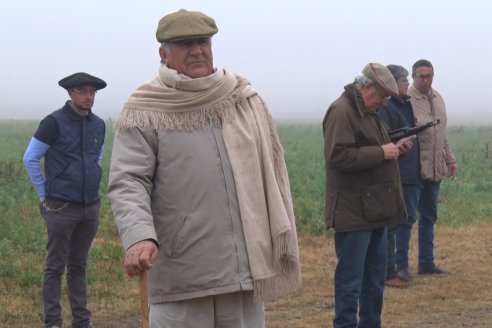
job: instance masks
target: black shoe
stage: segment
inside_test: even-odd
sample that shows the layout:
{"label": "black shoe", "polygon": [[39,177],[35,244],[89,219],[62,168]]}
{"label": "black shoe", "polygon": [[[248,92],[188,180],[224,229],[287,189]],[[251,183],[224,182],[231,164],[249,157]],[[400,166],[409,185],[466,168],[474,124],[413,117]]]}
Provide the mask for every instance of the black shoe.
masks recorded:
{"label": "black shoe", "polygon": [[413,278],[408,269],[402,269],[397,271],[397,276],[402,280],[408,282],[412,280]]}
{"label": "black shoe", "polygon": [[438,267],[437,265],[433,265],[433,266],[425,268],[419,268],[418,273],[421,274],[441,274],[446,275],[451,274],[451,272]]}
{"label": "black shoe", "polygon": [[95,328],[95,327],[92,322],[90,322],[85,326],[83,327],[85,328]]}

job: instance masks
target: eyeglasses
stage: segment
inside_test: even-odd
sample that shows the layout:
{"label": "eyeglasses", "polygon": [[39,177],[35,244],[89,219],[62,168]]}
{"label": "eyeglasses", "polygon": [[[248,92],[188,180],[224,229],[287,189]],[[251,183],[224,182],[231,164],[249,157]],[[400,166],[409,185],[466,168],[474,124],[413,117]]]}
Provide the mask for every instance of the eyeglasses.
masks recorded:
{"label": "eyeglasses", "polygon": [[89,95],[89,94],[93,96],[94,95],[97,93],[97,90],[93,89],[77,88],[72,88],[73,91],[78,94],[83,95]]}
{"label": "eyeglasses", "polygon": [[433,79],[433,75],[431,74],[428,74],[424,75],[416,75],[415,77],[421,80],[429,80]]}

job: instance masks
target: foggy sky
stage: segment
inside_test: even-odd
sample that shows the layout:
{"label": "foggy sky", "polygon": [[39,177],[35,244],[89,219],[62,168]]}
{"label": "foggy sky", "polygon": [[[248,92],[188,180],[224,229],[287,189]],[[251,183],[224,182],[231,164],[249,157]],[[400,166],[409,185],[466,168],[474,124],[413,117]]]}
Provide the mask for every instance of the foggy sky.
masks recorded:
{"label": "foggy sky", "polygon": [[166,14],[181,8],[201,11],[215,18],[220,32],[213,37],[214,66],[226,68],[247,78],[264,98],[276,119],[294,119],[321,120],[329,104],[339,96],[343,89],[368,62],[402,65],[410,71],[413,63],[420,58],[431,60],[435,70],[434,88],[443,95],[448,109],[448,124],[477,123],[492,123],[492,115],[488,96],[492,73],[491,64],[492,2],[487,0],[447,1],[354,0],[244,1],[122,0],[118,1],[98,0],[73,1],[59,0],[30,1],[2,0],[0,4],[1,72],[0,86],[1,94],[0,119],[39,119],[62,106],[68,98],[66,91],[58,86],[58,80],[75,72],[84,71],[104,79],[108,84],[107,88],[98,92],[93,110],[103,118],[115,118],[133,89],[155,77],[159,66],[158,45],[154,34],[159,19]]}

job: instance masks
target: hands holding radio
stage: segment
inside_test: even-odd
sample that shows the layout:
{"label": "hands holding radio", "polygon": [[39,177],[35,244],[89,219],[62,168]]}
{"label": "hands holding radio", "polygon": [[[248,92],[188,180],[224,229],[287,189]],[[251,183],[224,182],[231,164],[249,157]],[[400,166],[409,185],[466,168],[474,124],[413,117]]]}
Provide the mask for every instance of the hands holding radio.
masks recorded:
{"label": "hands holding radio", "polygon": [[398,140],[396,143],[389,143],[381,146],[383,150],[385,160],[393,160],[398,159],[399,155],[406,153],[407,151],[411,149],[413,145],[413,140],[417,137],[414,135]]}

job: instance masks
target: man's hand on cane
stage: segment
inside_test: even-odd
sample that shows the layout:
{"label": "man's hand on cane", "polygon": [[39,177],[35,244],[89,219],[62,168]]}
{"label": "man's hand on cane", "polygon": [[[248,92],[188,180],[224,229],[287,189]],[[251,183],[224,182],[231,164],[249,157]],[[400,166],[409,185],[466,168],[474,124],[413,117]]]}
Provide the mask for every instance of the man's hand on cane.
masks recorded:
{"label": "man's hand on cane", "polygon": [[155,243],[151,240],[144,240],[134,244],[128,248],[125,254],[125,260],[124,265],[126,272],[129,276],[135,276],[150,269],[158,254],[158,249]]}

